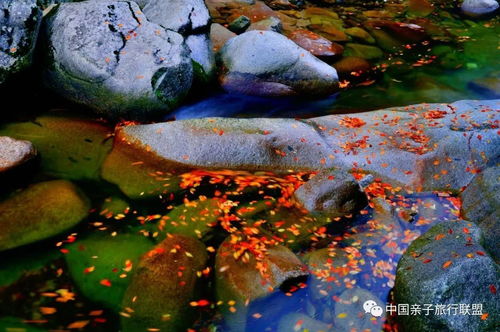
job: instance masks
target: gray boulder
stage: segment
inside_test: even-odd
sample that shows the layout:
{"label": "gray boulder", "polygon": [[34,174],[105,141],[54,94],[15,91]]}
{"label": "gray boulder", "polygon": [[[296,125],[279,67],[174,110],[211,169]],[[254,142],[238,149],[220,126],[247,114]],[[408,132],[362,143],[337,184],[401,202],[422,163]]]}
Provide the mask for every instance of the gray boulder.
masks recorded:
{"label": "gray boulder", "polygon": [[62,3],[55,13],[47,20],[46,32],[48,41],[48,50],[45,81],[48,86],[69,99],[86,105],[109,117],[144,117],[164,113],[178,104],[191,88],[193,71],[188,49],[185,45],[182,36],[148,21],[134,2],[96,2]]}
{"label": "gray boulder", "polygon": [[350,174],[340,171],[325,171],[318,174],[297,189],[294,193],[295,199],[305,208],[310,212],[325,214],[331,217],[341,216],[354,213],[366,206],[367,202],[366,196],[361,189],[359,185]]}
{"label": "gray boulder", "polygon": [[461,9],[464,14],[471,17],[477,17],[485,15],[492,13],[498,9],[499,5],[496,0],[464,0],[461,6]]}
{"label": "gray boulder", "polygon": [[14,74],[24,70],[30,66],[32,62],[32,55],[36,42],[42,17],[42,12],[37,6],[36,0],[4,0],[0,2],[0,85]]}
{"label": "gray boulder", "polygon": [[309,52],[301,48],[281,34],[271,31],[249,31],[229,40],[221,51],[220,57],[224,72],[220,79],[224,89],[231,92],[267,96],[306,95],[327,95],[336,91],[338,87],[338,79],[336,70],[315,57]]}
{"label": "gray boulder", "polygon": [[[500,285],[500,270],[498,265],[494,262],[481,245],[482,237],[479,227],[471,222],[459,220],[443,222],[433,227],[427,232],[412,243],[398,264],[394,293],[397,304],[433,304],[433,309],[429,315],[399,315],[398,319],[405,331],[494,331],[497,318],[500,313],[500,305],[496,291]],[[467,313],[459,314],[459,304],[469,305]],[[435,313],[436,305],[443,306],[445,314]],[[482,304],[482,310],[474,309],[472,305]],[[487,318],[481,316],[487,313]]]}
{"label": "gray boulder", "polygon": [[166,29],[178,32],[186,38],[186,43],[191,53],[191,57],[194,63],[195,77],[198,81],[204,82],[214,77],[215,68],[215,58],[212,50],[212,46],[208,35],[209,31],[210,16],[207,8],[203,0],[143,0],[143,11],[146,17],[152,22],[160,25]]}
{"label": "gray boulder", "polygon": [[500,217],[500,166],[495,166],[486,169],[475,177],[467,187],[461,194],[462,204],[462,215],[468,220],[474,220],[483,231],[484,241],[483,245],[491,254],[497,262],[500,261],[500,244],[498,240],[500,237],[500,229],[499,225]]}
{"label": "gray boulder", "polygon": [[16,167],[23,164],[31,159],[36,156],[36,151],[32,143],[28,141],[22,140],[17,140],[13,138],[5,136],[0,136],[0,173],[7,171]]}

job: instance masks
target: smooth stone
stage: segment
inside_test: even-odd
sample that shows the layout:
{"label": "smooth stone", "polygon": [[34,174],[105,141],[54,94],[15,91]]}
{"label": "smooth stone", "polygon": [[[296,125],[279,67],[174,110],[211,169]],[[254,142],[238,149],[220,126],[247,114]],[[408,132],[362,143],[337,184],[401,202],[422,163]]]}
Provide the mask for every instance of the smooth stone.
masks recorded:
{"label": "smooth stone", "polygon": [[249,27],[251,23],[250,19],[246,16],[242,15],[230,22],[228,26],[228,29],[233,32],[239,34],[243,32]]}
{"label": "smooth stone", "polygon": [[193,61],[193,68],[195,83],[206,83],[215,77],[216,66],[212,43],[208,34],[193,34],[186,37],[185,42],[191,53],[191,58]]}
{"label": "smooth stone", "polygon": [[337,71],[341,77],[351,75],[351,73],[355,73],[360,74],[369,72],[372,68],[371,64],[367,60],[363,58],[350,56],[344,56],[338,61],[333,64],[333,66]]}
{"label": "smooth stone", "polygon": [[0,125],[0,135],[7,135],[20,140],[30,140],[40,155],[42,172],[55,177],[74,180],[99,180],[101,166],[112,147],[111,130],[101,122],[73,117],[66,117],[54,115],[39,116],[31,122],[17,122]]}
{"label": "smooth stone", "polygon": [[345,48],[344,56],[352,56],[361,58],[369,60],[382,58],[384,54],[378,47],[374,46],[360,44],[354,43],[346,43]]}
{"label": "smooth stone", "polygon": [[203,270],[206,266],[208,258],[205,246],[196,239],[179,235],[173,235],[162,242],[142,257],[138,265],[124,296],[123,306],[133,309],[129,317],[121,317],[122,330],[133,332],[156,328],[165,331],[184,331],[191,326],[195,316],[189,302],[197,299],[201,291],[201,280],[196,273]]}
{"label": "smooth stone", "polygon": [[[121,304],[126,290],[131,281],[131,276],[136,270],[140,257],[154,247],[155,243],[140,233],[135,234],[119,232],[113,237],[109,232],[96,230],[84,238],[79,238],[73,243],[64,247],[69,251],[64,256],[71,276],[81,293],[94,302],[98,303],[118,313],[122,310]],[[107,281],[104,285],[103,280]]]}
{"label": "smooth stone", "polygon": [[309,29],[321,35],[331,41],[339,42],[343,42],[351,40],[350,39],[350,37],[342,30],[337,27],[330,25],[314,24],[312,24],[308,26]]}
{"label": "smooth stone", "polygon": [[0,224],[2,228],[0,235],[0,251],[11,249],[46,239],[64,232],[75,226],[87,216],[90,205],[89,201],[81,191],[73,184],[64,180],[49,181],[37,183],[13,195],[0,203]]}
{"label": "smooth stone", "polygon": [[408,7],[408,13],[419,17],[424,17],[429,15],[433,12],[435,8],[433,4],[428,0],[409,0],[407,1]]}
{"label": "smooth stone", "polygon": [[0,173],[8,171],[13,169],[25,163],[34,158],[37,154],[36,150],[31,142],[24,140],[19,140],[6,136],[0,136]]}
{"label": "smooth stone", "polygon": [[272,31],[280,33],[282,32],[283,28],[282,24],[280,19],[275,17],[269,17],[269,18],[259,21],[253,23],[248,27],[247,31],[257,30],[264,31]]}
{"label": "smooth stone", "polygon": [[33,52],[35,47],[42,18],[42,12],[37,6],[37,0],[4,0],[0,2],[0,85],[15,74],[23,71],[30,67],[32,63]]}
{"label": "smooth stone", "polygon": [[461,9],[464,14],[471,17],[478,17],[490,14],[496,11],[499,7],[499,3],[495,0],[464,0],[461,5]]}
{"label": "smooth stone", "polygon": [[353,28],[349,28],[345,29],[345,33],[350,36],[356,38],[369,44],[373,44],[375,43],[375,39],[365,30],[359,27],[351,27]]}
{"label": "smooth stone", "polygon": [[225,72],[221,77],[221,84],[226,91],[265,96],[310,95],[328,95],[336,91],[338,87],[338,78],[335,69],[315,57],[309,52],[301,48],[283,35],[269,31],[250,31],[229,40],[221,51],[221,64],[225,67]]}
{"label": "smooth stone", "polygon": [[[482,304],[482,311],[480,315],[467,314],[447,315],[402,315],[396,316],[403,329],[412,331],[441,330],[459,331],[465,328],[471,331],[493,331],[500,310],[496,293],[493,289],[499,289],[500,269],[481,245],[482,241],[482,235],[478,226],[472,222],[460,220],[443,222],[433,227],[422,236],[413,241],[399,262],[397,270],[394,292],[396,303],[401,304],[423,304],[444,305],[446,310],[447,306],[457,306],[457,312],[459,304]],[[482,313],[488,313],[488,319],[481,319]]]}
{"label": "smooth stone", "polygon": [[236,35],[236,34],[231,31],[220,24],[216,23],[212,23],[210,29],[210,37],[214,52],[218,52],[225,44],[228,40],[238,35]]}
{"label": "smooth stone", "polygon": [[308,51],[315,56],[323,58],[334,57],[339,57],[343,52],[343,47],[336,43],[332,42],[325,38],[313,32],[306,30],[297,30],[292,32],[288,37],[298,45]]}
{"label": "smooth stone", "polygon": [[367,198],[351,174],[345,173],[341,171],[326,171],[318,174],[298,188],[294,193],[295,200],[311,213],[325,214],[331,218],[355,213],[367,205]]}
{"label": "smooth stone", "polygon": [[47,43],[45,74],[45,84],[56,92],[73,101],[90,107],[98,113],[111,118],[147,118],[161,115],[178,105],[191,88],[193,77],[193,71],[189,50],[180,34],[148,21],[134,2],[104,2],[86,1],[74,3],[65,3],[58,6],[56,11],[47,19],[45,31]]}

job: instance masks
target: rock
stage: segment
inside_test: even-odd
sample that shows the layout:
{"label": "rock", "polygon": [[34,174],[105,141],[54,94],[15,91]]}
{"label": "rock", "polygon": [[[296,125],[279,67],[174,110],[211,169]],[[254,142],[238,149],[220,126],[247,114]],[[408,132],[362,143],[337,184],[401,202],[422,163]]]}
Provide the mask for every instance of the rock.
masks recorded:
{"label": "rock", "polygon": [[[232,236],[222,243],[217,252],[215,270],[217,299],[224,302],[225,318],[226,325],[233,331],[244,331],[248,307],[245,303],[268,295],[279,287],[287,280],[307,275],[307,269],[289,249],[283,246],[273,246],[268,248],[261,261],[266,268],[264,275],[260,273],[256,264],[258,262],[254,253],[247,251],[248,257],[235,255],[241,248],[241,239]],[[229,313],[228,301],[235,301],[236,313]]]}
{"label": "rock", "polygon": [[[457,192],[471,181],[476,172],[493,164],[500,157],[500,137],[498,133],[498,100],[486,101],[462,101],[449,104],[420,104],[356,114],[356,116],[332,115],[304,120],[282,119],[236,119],[218,118],[198,119],[134,126],[125,126],[116,131],[114,148],[104,164],[102,171],[105,179],[118,185],[123,189],[133,177],[154,180],[148,173],[152,171],[172,172],[198,168],[211,169],[234,169],[255,171],[262,170],[284,173],[290,171],[317,171],[335,167],[344,171],[352,170],[354,164],[361,173],[371,174],[382,181],[414,191],[451,190]],[[142,169],[142,163],[153,166]],[[144,185],[137,181],[137,190]],[[127,173],[137,172],[133,176]]]}
{"label": "rock", "polygon": [[304,1],[300,0],[265,0],[264,2],[271,8],[275,10],[287,10],[296,9],[304,5]]}
{"label": "rock", "polygon": [[323,58],[339,57],[343,52],[343,47],[336,43],[332,42],[327,39],[322,37],[319,35],[307,30],[296,30],[289,35],[289,38],[293,41],[298,45],[308,51],[313,55],[318,57]]}
{"label": "rock", "polygon": [[[385,319],[385,303],[378,299],[376,295],[365,289],[357,287],[346,290],[341,294],[335,304],[335,312],[334,325],[337,331],[347,332],[352,331],[381,331],[383,323]],[[365,311],[364,304],[367,301],[374,301],[371,303],[383,309],[382,315],[378,317],[373,316]]]}
{"label": "rock", "polygon": [[330,217],[337,217],[355,213],[367,205],[367,198],[358,184],[351,175],[346,173],[333,171],[326,171],[318,174],[297,189],[294,193],[294,198],[306,209],[311,213],[317,213],[324,214]]}
{"label": "rock", "polygon": [[345,56],[350,56],[357,57],[370,60],[371,59],[378,59],[383,57],[383,53],[378,47],[374,46],[360,44],[354,43],[347,43],[345,46]]}
{"label": "rock", "polygon": [[157,328],[163,331],[185,331],[195,318],[188,303],[193,300],[198,300],[197,295],[201,292],[197,272],[205,269],[208,258],[205,246],[196,239],[179,235],[175,235],[168,238],[142,257],[130,284],[125,293],[123,306],[133,309],[129,317],[121,317],[123,331],[139,331],[153,328]]}
{"label": "rock", "polygon": [[195,77],[198,83],[206,83],[211,80],[214,76],[216,67],[215,64],[215,57],[213,52],[213,48],[208,34],[197,34],[195,35],[189,35],[185,40],[186,44],[191,52],[191,58],[193,61],[193,69]]}
{"label": "rock", "polygon": [[166,29],[175,31],[183,35],[198,34],[201,32],[205,32],[208,28],[210,18],[208,10],[203,0],[146,0],[142,10],[149,21],[161,25]]}
{"label": "rock", "polygon": [[66,231],[76,225],[87,216],[90,207],[88,199],[71,183],[63,180],[54,180],[35,184],[20,192],[16,193],[11,197],[0,203],[0,225],[2,225],[2,231],[0,235],[0,251],[14,248],[49,238]]}
{"label": "rock", "polygon": [[333,66],[337,71],[340,77],[344,77],[350,75],[353,73],[360,74],[369,72],[371,70],[371,66],[369,62],[363,58],[350,56],[345,56],[338,61],[333,64]]}
{"label": "rock", "polygon": [[126,290],[131,281],[131,276],[136,270],[140,257],[154,247],[154,242],[140,233],[133,234],[120,232],[113,237],[109,232],[96,230],[83,238],[79,238],[73,243],[65,247],[68,251],[65,258],[71,276],[79,290],[85,297],[104,306],[118,313],[122,310],[121,304]]}
{"label": "rock", "polygon": [[221,61],[226,71],[221,78],[221,84],[226,91],[265,96],[310,95],[328,95],[336,91],[338,87],[338,78],[335,70],[306,51],[285,37],[277,33],[269,31],[249,31],[228,41],[221,51]]}
{"label": "rock", "polygon": [[[499,287],[500,273],[499,266],[485,253],[481,245],[482,237],[480,229],[472,222],[458,220],[443,222],[435,226],[412,243],[398,264],[394,294],[396,302],[400,304],[423,304],[432,304],[433,310],[436,305],[442,305],[447,313],[449,309],[451,314],[433,314],[434,310],[428,315],[399,315],[398,320],[404,330],[416,331],[437,330],[444,330],[457,331],[466,329],[470,331],[495,331],[496,318],[500,313],[496,291]],[[469,314],[453,314],[454,310],[460,311],[459,304],[469,305]],[[471,307],[477,304],[482,304],[481,313]],[[480,316],[488,312],[488,318],[483,320]]]}
{"label": "rock", "polygon": [[461,5],[461,9],[464,14],[471,17],[477,17],[490,14],[494,12],[498,9],[499,5],[496,0],[464,0]]}
{"label": "rock", "polygon": [[218,52],[224,45],[228,40],[236,36],[236,34],[232,32],[231,31],[220,24],[216,23],[215,23],[211,25],[210,30],[210,37],[214,52]]}
{"label": "rock", "polygon": [[434,5],[430,2],[427,0],[409,0],[407,1],[408,7],[408,13],[415,16],[420,17],[424,17],[430,15],[434,10]]}
{"label": "rock", "polygon": [[235,33],[239,34],[243,32],[250,26],[251,22],[249,18],[243,15],[242,15],[230,22],[228,26],[229,30]]}
{"label": "rock", "polygon": [[278,33],[282,33],[283,27],[280,19],[275,17],[269,17],[269,18],[253,23],[248,27],[247,31],[257,30],[264,31],[273,31]]}
{"label": "rock", "polygon": [[165,30],[159,25],[149,22],[134,2],[102,2],[86,1],[75,3],[64,3],[47,19],[46,36],[48,43],[47,64],[45,70],[45,82],[47,86],[71,100],[89,106],[101,114],[113,118],[138,118],[159,115],[179,104],[192,85],[193,73],[189,52],[181,35],[170,30]]}
{"label": "rock", "polygon": [[345,29],[345,33],[352,37],[356,38],[360,40],[369,44],[373,44],[375,43],[375,39],[365,30],[359,27],[350,27],[352,28]]}
{"label": "rock", "polygon": [[215,60],[214,56],[208,35],[210,18],[208,10],[203,0],[145,0],[143,11],[148,20],[161,26],[168,30],[172,30],[181,34],[186,38],[185,41],[191,53],[191,58],[194,62],[194,71],[195,79],[200,83],[205,83],[214,77],[215,65]]}
{"label": "rock", "polygon": [[484,240],[482,244],[491,254],[497,262],[500,261],[500,244],[498,240],[500,233],[498,222],[500,221],[500,166],[494,166],[486,169],[474,177],[461,194],[462,204],[462,214],[465,219],[475,221],[483,232]]}
{"label": "rock", "polygon": [[281,317],[277,331],[278,332],[287,332],[291,331],[304,332],[328,332],[333,331],[332,325],[320,321],[301,313],[291,313]]}
{"label": "rock", "polygon": [[36,0],[5,0],[0,3],[0,85],[13,75],[26,69],[32,64],[32,58],[42,18],[42,12],[37,6]]}
{"label": "rock", "polygon": [[348,41],[351,39],[349,37],[344,31],[337,27],[332,25],[312,24],[308,26],[309,29],[323,36],[329,40],[332,41],[339,42],[343,42]]}
{"label": "rock", "polygon": [[17,167],[21,165],[34,158],[37,153],[32,143],[28,141],[23,140],[19,140],[6,136],[0,136],[0,173],[8,171]]}
{"label": "rock", "polygon": [[111,149],[112,142],[109,138],[113,132],[101,122],[71,117],[64,117],[56,115],[48,115],[39,117],[30,122],[18,122],[0,125],[0,135],[7,135],[20,140],[29,139],[41,156],[41,169],[46,174],[60,178],[75,180],[100,180],[100,166]]}

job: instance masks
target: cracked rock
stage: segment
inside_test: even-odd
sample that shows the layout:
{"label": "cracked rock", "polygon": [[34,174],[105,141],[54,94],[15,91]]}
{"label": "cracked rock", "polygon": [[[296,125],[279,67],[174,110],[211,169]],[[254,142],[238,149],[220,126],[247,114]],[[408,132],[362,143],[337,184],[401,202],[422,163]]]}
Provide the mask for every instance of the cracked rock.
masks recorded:
{"label": "cracked rock", "polygon": [[334,93],[338,87],[338,77],[335,69],[315,57],[309,52],[301,48],[287,38],[278,33],[270,31],[249,31],[229,40],[221,51],[221,61],[225,72],[220,79],[222,85],[226,91],[265,96],[314,95],[326,95]]}
{"label": "cracked rock", "polygon": [[10,76],[25,69],[31,65],[32,59],[32,55],[36,42],[42,16],[42,12],[37,6],[36,0],[2,0],[0,3],[0,84],[7,80]]}
{"label": "cracked rock", "polygon": [[173,31],[167,30],[147,20],[135,2],[85,2],[61,4],[55,13],[47,21],[45,29],[48,50],[45,72],[45,84],[70,100],[87,105],[103,115],[113,118],[143,118],[162,114],[176,106],[192,87],[193,71],[189,51],[181,35]]}

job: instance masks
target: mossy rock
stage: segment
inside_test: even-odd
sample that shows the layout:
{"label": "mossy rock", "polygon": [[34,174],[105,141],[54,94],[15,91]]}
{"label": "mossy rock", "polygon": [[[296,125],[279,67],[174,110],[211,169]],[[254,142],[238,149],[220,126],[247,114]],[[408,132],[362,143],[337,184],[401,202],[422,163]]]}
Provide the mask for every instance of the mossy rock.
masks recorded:
{"label": "mossy rock", "polygon": [[0,226],[2,230],[0,234],[0,251],[14,248],[41,240],[49,238],[68,230],[76,225],[87,216],[90,205],[88,200],[76,186],[66,180],[55,180],[35,184],[20,192],[16,193],[11,197],[0,203]]}
{"label": "mossy rock", "polygon": [[155,245],[152,241],[141,234],[119,233],[115,236],[102,232],[94,232],[87,237],[78,240],[65,248],[69,250],[65,257],[70,273],[77,286],[84,296],[109,308],[118,313],[125,292],[131,280],[130,274],[134,272],[140,257]]}
{"label": "mossy rock", "polygon": [[205,246],[199,241],[193,238],[180,235],[172,235],[142,257],[130,285],[126,291],[123,302],[123,307],[132,309],[129,317],[121,317],[122,331],[128,332],[143,331],[154,328],[169,332],[184,331],[189,328],[194,318],[189,302],[197,299],[197,295],[200,290],[199,279],[197,272],[203,270],[206,266],[208,257]]}
{"label": "mossy rock", "polygon": [[42,116],[31,122],[22,122],[0,125],[0,135],[4,135],[19,139],[31,141],[41,156],[41,168],[44,173],[61,178],[75,180],[98,180],[101,165],[111,148],[112,141],[107,139],[112,131],[100,122],[75,118],[52,116]]}
{"label": "mossy rock", "polygon": [[383,52],[377,47],[373,46],[354,43],[348,43],[345,45],[344,56],[352,56],[361,58],[366,59],[378,59],[383,57]]}

